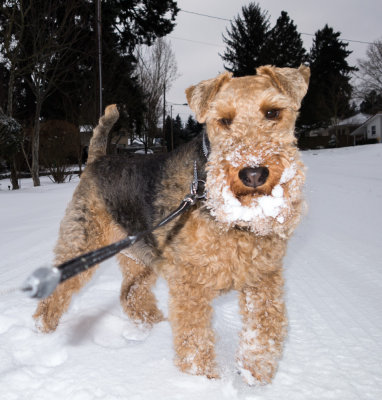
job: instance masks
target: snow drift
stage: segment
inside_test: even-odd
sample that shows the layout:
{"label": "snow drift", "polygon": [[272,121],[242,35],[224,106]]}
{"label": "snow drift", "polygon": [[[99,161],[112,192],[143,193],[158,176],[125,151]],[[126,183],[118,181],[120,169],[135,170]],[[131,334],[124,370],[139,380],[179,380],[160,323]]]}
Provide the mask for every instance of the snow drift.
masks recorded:
{"label": "snow drift", "polygon": [[[303,158],[308,167],[306,190],[309,211],[291,241],[285,261],[286,301],[289,318],[289,334],[278,372],[272,384],[260,387],[247,387],[236,373],[234,359],[241,324],[236,294],[232,293],[216,299],[214,323],[218,338],[217,350],[222,379],[215,380],[183,374],[174,367],[171,331],[168,322],[161,322],[148,333],[136,328],[123,313],[119,304],[120,274],[115,260],[105,261],[89,285],[74,298],[72,304],[55,333],[46,335],[36,331],[32,317],[37,302],[19,293],[5,293],[9,288],[16,287],[36,268],[50,263],[60,221],[77,182],[56,185],[43,178],[41,187],[33,188],[30,181],[23,179],[20,191],[8,191],[8,180],[0,182],[0,399],[69,399],[73,400],[102,399],[282,399],[348,399],[376,400],[382,398],[382,230],[382,144],[359,147],[305,152]],[[167,313],[167,286],[161,279],[155,288],[160,307]]]}

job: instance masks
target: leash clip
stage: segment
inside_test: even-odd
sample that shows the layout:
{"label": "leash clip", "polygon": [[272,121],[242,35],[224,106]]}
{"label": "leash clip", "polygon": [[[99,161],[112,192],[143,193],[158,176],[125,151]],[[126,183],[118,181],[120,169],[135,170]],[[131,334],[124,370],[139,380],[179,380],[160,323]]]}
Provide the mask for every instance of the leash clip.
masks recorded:
{"label": "leash clip", "polygon": [[204,189],[205,181],[203,180],[198,179],[197,164],[196,160],[195,162],[194,160],[194,175],[193,180],[191,184],[190,193],[191,196],[198,200],[205,199],[206,197],[206,193],[205,189],[200,195],[198,191],[199,189],[199,184],[203,184],[202,185]]}

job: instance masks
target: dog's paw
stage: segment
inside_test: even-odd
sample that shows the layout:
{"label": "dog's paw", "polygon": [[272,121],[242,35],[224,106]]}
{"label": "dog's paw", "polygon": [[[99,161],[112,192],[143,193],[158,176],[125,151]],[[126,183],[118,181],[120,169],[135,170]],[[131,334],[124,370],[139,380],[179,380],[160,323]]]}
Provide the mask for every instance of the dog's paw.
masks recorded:
{"label": "dog's paw", "polygon": [[248,361],[242,360],[237,360],[237,364],[238,372],[242,377],[245,383],[251,386],[264,385],[270,383],[275,373],[275,367],[274,363],[269,360],[263,359],[258,359],[249,364]]}
{"label": "dog's paw", "polygon": [[144,310],[130,310],[127,313],[133,323],[138,327],[143,330],[150,330],[156,324],[165,320],[165,319],[161,311],[155,308],[156,309]]}
{"label": "dog's paw", "polygon": [[52,306],[50,301],[48,299],[40,301],[40,302],[33,317],[35,321],[36,328],[41,332],[45,333],[49,333],[55,331],[58,325],[60,317],[61,317],[62,313],[57,310],[57,308]]}
{"label": "dog's paw", "polygon": [[130,288],[128,295],[121,295],[121,299],[120,299],[123,310],[134,323],[139,326],[143,326],[149,329],[155,324],[161,322],[165,319],[162,312],[157,308],[156,301],[152,294],[143,289],[139,286],[136,287]]}
{"label": "dog's paw", "polygon": [[183,372],[193,375],[204,375],[210,379],[219,379],[220,377],[219,372],[218,374],[216,363],[210,360],[204,360],[196,355],[191,355],[186,357],[181,358],[177,357],[175,361],[176,366]]}

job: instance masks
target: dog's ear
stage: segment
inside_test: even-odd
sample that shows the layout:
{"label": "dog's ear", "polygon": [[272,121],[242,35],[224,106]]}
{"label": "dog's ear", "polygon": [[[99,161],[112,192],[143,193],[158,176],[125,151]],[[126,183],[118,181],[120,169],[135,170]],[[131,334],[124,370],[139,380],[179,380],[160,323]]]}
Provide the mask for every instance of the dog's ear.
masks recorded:
{"label": "dog's ear", "polygon": [[282,92],[289,96],[299,109],[301,102],[307,91],[310,77],[310,68],[302,64],[299,68],[279,68],[268,65],[257,68],[257,75],[261,75],[270,77],[273,84]]}
{"label": "dog's ear", "polygon": [[189,87],[189,88],[185,90],[188,103],[190,107],[195,114],[196,118],[199,123],[204,123],[206,119],[206,115],[210,104],[217,94],[224,83],[231,79],[232,75],[231,73],[225,72],[212,79],[205,80],[194,86]]}

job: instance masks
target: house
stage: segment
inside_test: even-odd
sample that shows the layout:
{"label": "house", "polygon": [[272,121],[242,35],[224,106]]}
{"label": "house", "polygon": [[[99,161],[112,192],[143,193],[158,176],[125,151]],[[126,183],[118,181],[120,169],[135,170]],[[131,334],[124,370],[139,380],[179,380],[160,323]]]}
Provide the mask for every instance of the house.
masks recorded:
{"label": "house", "polygon": [[370,117],[370,115],[362,113],[358,113],[350,117],[336,122],[326,128],[323,128],[312,130],[306,133],[304,137],[299,138],[299,148],[308,148],[312,149],[316,148],[337,147],[342,147],[354,145],[354,138],[351,134],[365,123]]}
{"label": "house", "polygon": [[156,138],[152,139],[152,145],[146,150],[144,140],[138,137],[132,140],[127,135],[122,133],[122,134],[113,137],[111,140],[112,152],[119,154],[133,154],[131,153],[140,154],[149,154],[166,152],[167,148],[162,144],[163,140],[162,138]]}
{"label": "house", "polygon": [[355,130],[359,128],[362,124],[370,118],[370,115],[366,114],[360,112],[350,117],[340,121],[336,124],[334,124],[328,128],[330,137],[328,143],[330,147],[343,147],[355,144],[353,138],[351,135]]}
{"label": "house", "polygon": [[353,145],[359,144],[370,143],[382,143],[382,112],[379,112],[373,116],[369,118],[360,126],[351,133],[351,135],[353,138]]}
{"label": "house", "polygon": [[[111,153],[120,154],[130,154],[135,153],[139,154],[167,152],[167,147],[163,145],[163,138],[152,138],[152,144],[149,149],[145,149],[145,144],[143,140],[137,137],[138,138],[131,139],[126,130],[122,128],[113,135],[110,139],[110,147]],[[79,127],[81,138],[81,144],[84,149],[87,159],[87,152],[93,132],[93,125],[82,125]]]}
{"label": "house", "polygon": [[127,136],[128,135],[124,133],[115,136],[111,139],[111,143],[112,147],[113,148],[115,153],[120,154],[134,153],[138,151],[143,151],[144,153],[145,148],[144,143],[141,139],[137,138],[131,140],[131,138]]}
{"label": "house", "polygon": [[90,142],[91,136],[92,138],[93,130],[94,126],[89,124],[87,125],[81,125],[79,126],[80,134],[81,146],[84,147],[88,147]]}

